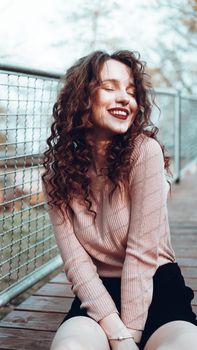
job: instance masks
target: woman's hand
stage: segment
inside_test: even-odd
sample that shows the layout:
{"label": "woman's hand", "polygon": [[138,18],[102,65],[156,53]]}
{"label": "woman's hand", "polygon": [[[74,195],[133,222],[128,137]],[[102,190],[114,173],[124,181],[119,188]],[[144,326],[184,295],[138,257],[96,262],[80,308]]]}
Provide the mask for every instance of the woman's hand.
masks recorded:
{"label": "woman's hand", "polygon": [[136,344],[132,338],[128,338],[130,339],[125,339],[120,341],[118,340],[109,340],[109,343],[112,350],[139,350],[139,348]]}
{"label": "woman's hand", "polygon": [[[112,350],[139,350],[139,349],[135,342],[140,342],[141,334],[142,336],[142,331],[127,328],[120,318],[118,314],[114,313],[107,316],[103,319],[99,321],[100,326],[101,326],[106,334],[109,341],[110,346]],[[124,337],[125,339],[120,340],[116,339],[119,337]]]}

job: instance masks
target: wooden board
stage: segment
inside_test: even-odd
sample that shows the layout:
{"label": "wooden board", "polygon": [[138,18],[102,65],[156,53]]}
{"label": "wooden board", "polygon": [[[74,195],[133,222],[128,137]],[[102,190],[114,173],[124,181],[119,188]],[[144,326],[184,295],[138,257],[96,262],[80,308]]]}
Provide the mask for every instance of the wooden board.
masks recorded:
{"label": "wooden board", "polygon": [[197,291],[197,279],[195,278],[191,279],[193,278],[185,278],[185,284],[191,288],[195,291]]}
{"label": "wooden board", "polygon": [[52,312],[63,313],[68,312],[72,303],[73,299],[74,298],[65,298],[51,297],[43,296],[45,297],[37,296],[31,296],[22,303],[16,307],[16,310],[27,310],[47,312]]}
{"label": "wooden board", "polygon": [[185,278],[197,278],[197,268],[195,267],[189,267],[183,266],[185,267],[180,266],[181,268],[182,273]]}
{"label": "wooden board", "polygon": [[187,259],[188,257],[191,258],[197,259],[197,247],[191,248],[190,249],[180,248],[175,247],[176,249],[176,255],[177,259],[186,257]]}
{"label": "wooden board", "polygon": [[34,295],[43,296],[47,295],[45,296],[63,297],[68,297],[72,298],[74,297],[73,293],[71,289],[71,285],[69,284],[65,284],[47,283],[37,291]]}
{"label": "wooden board", "polygon": [[49,350],[51,342],[54,336],[54,332],[39,331],[23,329],[11,328],[0,328],[0,349],[3,350],[38,350]]}
{"label": "wooden board", "polygon": [[193,305],[192,308],[194,313],[197,315],[197,305]]}
{"label": "wooden board", "polygon": [[196,278],[197,276],[197,258],[179,258],[177,257],[178,264],[182,267],[192,267],[196,268]]}
{"label": "wooden board", "polygon": [[5,317],[1,322],[1,327],[14,328],[32,329],[33,330],[56,331],[58,327],[62,321],[64,317],[65,316],[61,313],[39,312],[28,311],[14,310]]}
{"label": "wooden board", "polygon": [[50,283],[68,283],[68,281],[64,272],[59,273],[57,276],[56,276],[50,280]]}

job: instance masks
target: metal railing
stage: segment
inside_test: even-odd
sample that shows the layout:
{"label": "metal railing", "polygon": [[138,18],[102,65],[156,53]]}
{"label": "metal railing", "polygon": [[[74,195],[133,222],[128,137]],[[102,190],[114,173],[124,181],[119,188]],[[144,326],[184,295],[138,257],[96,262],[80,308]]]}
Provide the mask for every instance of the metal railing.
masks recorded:
{"label": "metal railing", "polygon": [[[58,253],[53,233],[44,205],[44,200],[41,188],[42,156],[50,130],[52,107],[56,97],[60,75],[55,74],[12,67],[0,67],[0,243],[1,258],[0,267],[0,281],[1,285],[0,298],[0,305],[4,304],[12,298],[29,287],[60,266],[62,262]],[[173,159],[174,180],[178,181],[181,169],[192,160],[196,159],[197,141],[197,125],[196,121],[197,99],[183,97],[175,91],[157,90],[157,102],[162,112],[160,118],[156,118],[156,110],[154,110],[153,118],[160,128],[160,138],[165,144]]]}
{"label": "metal railing", "polygon": [[[156,89],[156,101],[161,109],[161,114],[159,119],[155,116],[155,123],[159,125],[160,130],[159,137],[163,143],[164,143],[172,158],[172,164],[171,168],[173,173],[173,181],[179,182],[182,174],[184,174],[185,170],[193,164],[191,163],[197,163],[197,111],[197,97],[193,96],[183,96],[180,91],[167,89]],[[153,120],[154,118],[154,110],[153,112]]]}
{"label": "metal railing", "polygon": [[49,134],[52,107],[56,96],[60,75],[8,67],[0,67],[0,243],[1,260],[0,265],[0,283],[1,287],[0,298],[0,305],[2,305],[55,269],[62,263],[58,254],[53,234],[44,205],[44,200],[41,188],[42,154],[46,146],[46,139]]}

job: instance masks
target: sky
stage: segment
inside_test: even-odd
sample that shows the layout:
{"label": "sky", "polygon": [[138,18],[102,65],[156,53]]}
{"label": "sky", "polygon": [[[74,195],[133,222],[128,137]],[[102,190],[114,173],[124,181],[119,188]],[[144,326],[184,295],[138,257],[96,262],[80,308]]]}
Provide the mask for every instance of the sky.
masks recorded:
{"label": "sky", "polygon": [[[0,5],[0,64],[7,64],[28,67],[57,72],[61,72],[77,58],[84,54],[85,39],[81,41],[80,30],[84,31],[84,28],[79,28],[80,21],[75,21],[70,22],[70,13],[80,12],[80,3],[87,3],[91,2],[87,0],[73,0],[72,3],[68,0],[36,0],[32,1],[26,0],[1,0]],[[144,0],[116,0],[120,7],[119,11],[102,19],[101,24],[109,37],[114,35],[118,37],[117,44],[117,48],[127,47],[141,52],[145,59],[152,61],[157,60],[157,54],[153,49],[151,52],[151,46],[157,38],[158,28],[161,22],[160,14],[156,14],[151,10],[140,8],[148,1]],[[63,40],[64,46],[57,46]],[[64,9],[65,14],[63,17],[61,9]],[[147,54],[147,44],[149,48],[149,54]],[[131,39],[128,39],[128,32]],[[153,1],[149,0],[149,4]]]}

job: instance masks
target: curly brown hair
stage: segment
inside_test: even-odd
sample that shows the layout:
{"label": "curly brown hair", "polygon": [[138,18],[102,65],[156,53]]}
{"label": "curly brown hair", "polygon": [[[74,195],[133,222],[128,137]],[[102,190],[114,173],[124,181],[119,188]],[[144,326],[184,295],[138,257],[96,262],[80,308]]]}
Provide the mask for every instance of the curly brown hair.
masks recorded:
{"label": "curly brown hair", "polygon": [[126,50],[121,50],[111,54],[101,51],[96,51],[86,56],[79,59],[72,67],[68,69],[65,76],[62,80],[63,84],[56,102],[53,108],[53,120],[51,128],[51,135],[47,140],[48,148],[44,154],[44,166],[45,170],[42,179],[50,199],[48,203],[50,206],[58,208],[65,218],[70,202],[74,197],[80,198],[90,212],[97,213],[92,209],[92,202],[90,198],[91,190],[91,180],[88,171],[92,163],[93,158],[92,145],[87,136],[92,126],[91,117],[91,105],[90,94],[100,86],[100,72],[103,65],[107,60],[114,59],[127,65],[131,70],[133,76],[136,89],[136,99],[138,106],[138,111],[130,128],[123,134],[115,134],[112,138],[106,150],[106,163],[105,174],[113,185],[112,189],[109,195],[110,201],[115,190],[121,184],[128,185],[128,175],[131,169],[132,163],[136,160],[132,157],[134,146],[134,142],[138,135],[143,134],[155,139],[159,142],[164,156],[164,166],[169,172],[170,157],[165,155],[165,148],[158,140],[156,136],[158,129],[152,122],[150,118],[153,104],[154,105],[154,96],[149,77],[145,71],[146,64],[140,60],[140,54]]}

